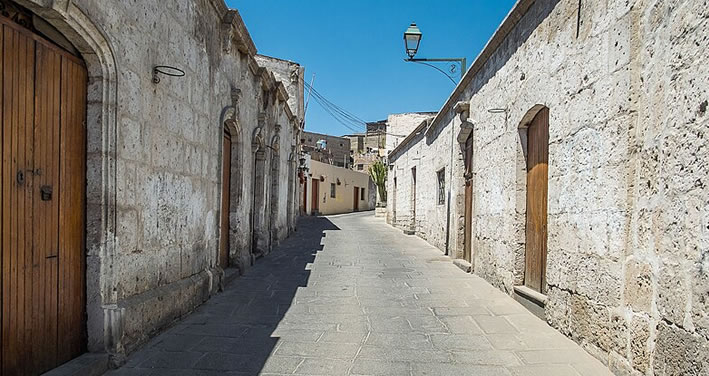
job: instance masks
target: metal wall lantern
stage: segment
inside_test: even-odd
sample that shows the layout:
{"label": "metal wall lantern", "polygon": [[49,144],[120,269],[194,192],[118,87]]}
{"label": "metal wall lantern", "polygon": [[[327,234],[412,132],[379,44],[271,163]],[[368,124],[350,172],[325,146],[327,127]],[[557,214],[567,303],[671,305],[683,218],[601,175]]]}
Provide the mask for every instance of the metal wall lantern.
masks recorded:
{"label": "metal wall lantern", "polygon": [[175,67],[163,65],[153,67],[153,83],[157,84],[161,82],[160,76],[161,74],[166,76],[175,77],[181,77],[185,76],[185,72],[181,69]]}
{"label": "metal wall lantern", "polygon": [[410,59],[413,59],[416,54],[419,48],[420,42],[422,38],[422,33],[415,23],[411,23],[411,24],[405,32],[404,37],[406,52]]}
{"label": "metal wall lantern", "polygon": [[[449,74],[437,66],[430,64],[431,62],[436,63],[444,62],[453,64],[450,65],[450,71],[453,75],[459,68],[460,80],[464,77],[465,72],[467,68],[467,62],[465,58],[414,58],[418,51],[422,37],[422,31],[417,27],[416,23],[412,23],[404,33],[404,39],[406,52],[409,58],[403,61],[417,63],[428,66],[437,70],[449,78],[453,83],[457,85],[456,80]],[[460,68],[456,65],[459,64]]]}

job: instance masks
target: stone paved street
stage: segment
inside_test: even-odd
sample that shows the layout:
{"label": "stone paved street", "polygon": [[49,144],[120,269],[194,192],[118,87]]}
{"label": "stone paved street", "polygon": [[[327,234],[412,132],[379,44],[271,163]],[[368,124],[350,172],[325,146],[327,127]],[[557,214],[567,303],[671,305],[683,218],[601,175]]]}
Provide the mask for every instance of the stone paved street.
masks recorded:
{"label": "stone paved street", "polygon": [[608,370],[574,343],[542,322],[509,297],[479,278],[462,272],[437,250],[419,238],[404,235],[368,212],[324,218],[306,218],[299,221],[299,231],[278,248],[195,312],[132,355],[125,366],[109,375],[281,375],[285,374],[318,375],[606,375]]}

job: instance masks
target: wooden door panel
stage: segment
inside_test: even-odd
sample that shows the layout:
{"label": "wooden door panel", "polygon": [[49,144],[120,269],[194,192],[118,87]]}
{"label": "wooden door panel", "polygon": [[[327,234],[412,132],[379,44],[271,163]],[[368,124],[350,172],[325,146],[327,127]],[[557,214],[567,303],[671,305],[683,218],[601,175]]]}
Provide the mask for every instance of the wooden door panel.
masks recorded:
{"label": "wooden door panel", "polygon": [[537,114],[528,130],[527,191],[526,238],[525,271],[525,285],[535,290],[543,293],[546,289],[546,275],[547,208],[548,174],[548,109],[544,108]]}
{"label": "wooden door panel", "polygon": [[84,350],[85,326],[83,325],[85,313],[84,283],[85,269],[85,226],[84,219],[85,201],[85,163],[86,137],[85,128],[87,73],[84,66],[67,57],[63,57],[61,69],[61,111],[60,134],[55,133],[60,139],[60,173],[57,177],[61,185],[57,194],[60,204],[58,229],[60,233],[59,254],[58,340],[60,344],[58,351],[58,362],[63,363],[81,354]]}
{"label": "wooden door panel", "polygon": [[34,246],[35,293],[38,300],[34,306],[35,314],[34,328],[42,333],[43,341],[36,341],[33,347],[38,355],[33,359],[40,370],[47,370],[57,363],[58,290],[59,238],[59,199],[54,195],[48,200],[42,198],[40,190],[44,187],[50,187],[54,190],[59,189],[59,174],[60,162],[59,156],[61,101],[60,75],[61,71],[61,55],[37,43],[35,74],[36,79],[35,90],[35,111],[34,130],[35,134],[34,165],[36,172],[33,178],[35,184],[33,191],[35,195],[34,206],[35,218],[33,226],[35,231]]}
{"label": "wooden door panel", "polygon": [[358,187],[354,187],[354,196],[353,207],[353,211],[358,211],[359,209],[359,189]]}
{"label": "wooden door panel", "polygon": [[312,179],[312,212],[314,213],[319,211],[319,180],[315,179]]}
{"label": "wooden door panel", "polygon": [[33,373],[33,365],[24,360],[27,354],[32,354],[32,337],[41,333],[32,333],[32,304],[33,300],[32,281],[33,262],[32,245],[33,240],[32,225],[32,183],[33,127],[34,43],[32,39],[12,28],[3,25],[3,112],[3,171],[6,177],[3,181],[3,189],[7,194],[3,194],[3,273],[2,278],[3,292],[2,297],[3,375],[14,375]]}

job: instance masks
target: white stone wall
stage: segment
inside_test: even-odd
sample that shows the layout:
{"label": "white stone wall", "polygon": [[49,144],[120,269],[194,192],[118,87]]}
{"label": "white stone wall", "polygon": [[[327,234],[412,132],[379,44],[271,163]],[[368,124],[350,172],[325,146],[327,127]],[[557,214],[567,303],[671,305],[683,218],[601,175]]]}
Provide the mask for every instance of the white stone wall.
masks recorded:
{"label": "white stone wall", "polygon": [[[140,2],[77,0],[70,3],[22,0],[18,1],[53,24],[69,38],[83,54],[90,73],[88,127],[87,217],[87,270],[89,350],[111,352],[115,363],[168,324],[195,308],[218,289],[222,272],[216,263],[220,236],[231,237],[230,262],[242,270],[252,263],[252,231],[267,237],[269,247],[286,237],[295,221],[297,200],[286,198],[295,194],[294,159],[296,134],[301,131],[303,85],[287,76],[282,78],[282,65],[263,62],[273,71],[259,65],[254,58],[256,51],[238,14],[228,13],[223,0],[194,0],[165,3],[154,1]],[[232,113],[238,134],[232,134],[231,233],[220,234],[222,147],[225,113]],[[264,189],[262,204],[253,205],[254,145],[257,133],[262,140],[260,150],[266,150],[265,188],[277,181],[277,190]],[[184,77],[161,76],[161,83],[153,83],[152,68],[157,65],[171,65],[186,71]],[[255,207],[266,220],[260,221],[260,228],[252,229],[250,216]],[[271,178],[271,162],[279,163],[277,179]],[[277,202],[277,218],[268,218],[272,204]],[[292,62],[287,66],[302,76],[303,69]]]}
{"label": "white stone wall", "polygon": [[389,152],[393,150],[396,146],[417,127],[421,124],[421,122],[435,115],[435,113],[403,113],[401,114],[392,114],[388,116],[386,126],[386,150]]}
{"label": "white stone wall", "polygon": [[[474,124],[473,193],[473,256],[474,272],[507,292],[524,281],[526,185],[523,120],[538,104],[550,108],[547,281],[549,286],[546,314],[549,323],[582,345],[619,374],[701,374],[709,372],[709,239],[707,171],[709,156],[707,152],[709,51],[702,47],[709,35],[709,15],[706,1],[678,0],[582,1],[581,24],[577,30],[578,0],[536,1],[457,99],[470,101],[470,122]],[[408,162],[420,148],[421,160],[442,158],[435,146],[445,131],[437,138],[425,137],[396,158],[394,169],[410,170]],[[405,217],[406,179],[398,179],[397,224]],[[428,227],[424,231],[431,240],[443,237],[441,227]],[[434,127],[453,128],[445,118]],[[418,184],[419,189],[434,190],[435,184]],[[506,113],[489,113],[496,108],[508,109]],[[462,178],[462,165],[454,173]]]}

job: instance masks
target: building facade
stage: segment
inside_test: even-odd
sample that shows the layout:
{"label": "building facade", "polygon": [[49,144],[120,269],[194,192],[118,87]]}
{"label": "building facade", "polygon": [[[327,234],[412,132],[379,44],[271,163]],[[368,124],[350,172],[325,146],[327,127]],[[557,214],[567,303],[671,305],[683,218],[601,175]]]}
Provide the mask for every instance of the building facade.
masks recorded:
{"label": "building facade", "polygon": [[308,159],[306,165],[309,171],[302,180],[301,189],[302,196],[300,202],[301,208],[306,215],[329,215],[340,214],[371,210],[375,208],[376,195],[374,183],[368,174]]}
{"label": "building facade", "polygon": [[[110,354],[113,364],[120,364],[126,355],[216,293],[222,284],[226,267],[241,273],[294,229],[297,212],[297,145],[303,125],[303,68],[290,62],[255,55],[257,51],[237,10],[228,9],[223,0],[193,0],[165,5],[159,2],[0,0],[2,60],[2,119],[6,140],[23,133],[27,148],[3,146],[3,170],[7,174],[3,179],[3,207],[29,214],[15,218],[3,209],[3,227],[2,236],[2,373],[30,375],[43,372],[86,352]],[[25,257],[35,250],[50,252],[36,262]],[[21,234],[46,235],[11,244]],[[56,306],[35,306],[46,299],[58,302]],[[32,262],[36,269],[21,263]]]}
{"label": "building facade", "polygon": [[388,221],[424,238],[452,257],[461,266],[509,293],[621,375],[697,375],[709,373],[709,324],[708,231],[709,189],[705,183],[709,158],[707,151],[709,51],[698,47],[709,35],[709,22],[705,5],[697,1],[623,1],[521,0],[516,4],[434,120],[422,122],[390,154]]}
{"label": "building facade", "polygon": [[310,132],[303,132],[300,139],[303,152],[310,154],[313,160],[345,168],[351,168],[351,154],[350,156],[351,143],[350,139],[346,137],[341,137]]}

